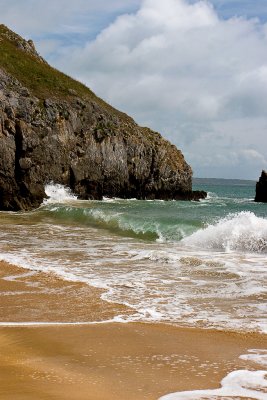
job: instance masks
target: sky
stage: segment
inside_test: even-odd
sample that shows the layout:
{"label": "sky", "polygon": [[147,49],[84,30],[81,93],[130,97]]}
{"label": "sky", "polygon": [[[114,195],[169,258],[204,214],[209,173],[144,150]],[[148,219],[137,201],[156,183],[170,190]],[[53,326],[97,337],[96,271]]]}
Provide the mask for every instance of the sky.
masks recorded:
{"label": "sky", "polygon": [[33,39],[38,51],[50,64],[86,84],[98,95],[117,108],[131,115],[138,124],[154,129],[181,149],[186,159],[192,167],[196,177],[257,179],[263,169],[267,168],[267,0],[129,0],[75,0],[0,0],[1,22],[27,39]]}

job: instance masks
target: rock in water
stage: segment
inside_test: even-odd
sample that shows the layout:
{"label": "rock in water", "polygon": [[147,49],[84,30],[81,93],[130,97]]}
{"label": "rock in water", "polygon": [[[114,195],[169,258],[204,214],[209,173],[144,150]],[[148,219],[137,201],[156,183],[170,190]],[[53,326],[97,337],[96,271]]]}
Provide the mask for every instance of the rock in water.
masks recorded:
{"label": "rock in water", "polygon": [[258,202],[267,202],[267,172],[263,170],[260,177],[258,182],[256,184],[256,192],[255,201]]}
{"label": "rock in water", "polygon": [[39,206],[45,197],[44,186],[51,181],[69,186],[82,199],[100,199],[104,196],[127,198],[135,197],[139,199],[197,199],[205,197],[205,192],[192,192],[192,171],[181,153],[176,147],[148,128],[139,127],[129,116],[115,109],[96,96],[90,89],[51,67],[37,53],[32,41],[26,41],[3,25],[0,25],[0,210],[26,210]]}

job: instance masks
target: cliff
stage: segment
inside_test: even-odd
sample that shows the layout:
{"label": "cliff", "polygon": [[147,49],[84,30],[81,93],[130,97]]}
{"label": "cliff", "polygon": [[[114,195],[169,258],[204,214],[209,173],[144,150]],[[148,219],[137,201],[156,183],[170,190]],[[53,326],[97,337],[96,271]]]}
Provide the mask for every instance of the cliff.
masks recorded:
{"label": "cliff", "polygon": [[260,177],[258,182],[256,184],[256,192],[255,201],[258,202],[263,202],[267,203],[267,172],[263,170]]}
{"label": "cliff", "polygon": [[32,41],[27,41],[0,24],[0,210],[26,210],[39,206],[45,196],[44,185],[50,181],[67,185],[82,199],[100,199],[104,196],[113,196],[125,198],[134,197],[141,199],[197,199],[205,196],[205,193],[191,192],[192,170],[185,160],[181,152],[158,133],[138,126],[131,118],[115,109],[96,96],[90,89],[51,67],[37,54]]}

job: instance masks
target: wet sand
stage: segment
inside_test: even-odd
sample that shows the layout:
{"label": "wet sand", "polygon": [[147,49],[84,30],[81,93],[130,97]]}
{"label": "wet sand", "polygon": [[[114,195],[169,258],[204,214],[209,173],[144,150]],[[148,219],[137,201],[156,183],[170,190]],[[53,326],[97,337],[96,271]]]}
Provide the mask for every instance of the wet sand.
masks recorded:
{"label": "wet sand", "polygon": [[[259,365],[238,359],[241,354],[246,354],[248,349],[267,347],[266,335],[254,334],[241,334],[208,330],[180,328],[163,324],[147,324],[135,323],[127,324],[107,323],[103,324],[38,326],[37,321],[72,322],[83,321],[102,320],[104,316],[110,318],[118,306],[104,302],[99,299],[101,292],[82,284],[69,282],[44,274],[20,277],[15,280],[6,280],[7,276],[30,272],[1,262],[0,290],[6,294],[1,296],[1,322],[14,322],[35,321],[37,326],[0,327],[0,398],[7,400],[62,400],[148,400],[156,399],[165,394],[176,391],[217,388],[222,378],[234,369],[259,369]],[[123,312],[128,311],[122,307]],[[14,294],[21,291],[20,295]]]}
{"label": "wet sand", "polygon": [[25,269],[0,261],[0,322],[54,322],[58,321],[63,322],[99,321],[112,319],[115,315],[122,314],[126,314],[130,312],[126,307],[102,301],[100,297],[103,291],[83,283],[66,281],[53,274],[48,274]]}

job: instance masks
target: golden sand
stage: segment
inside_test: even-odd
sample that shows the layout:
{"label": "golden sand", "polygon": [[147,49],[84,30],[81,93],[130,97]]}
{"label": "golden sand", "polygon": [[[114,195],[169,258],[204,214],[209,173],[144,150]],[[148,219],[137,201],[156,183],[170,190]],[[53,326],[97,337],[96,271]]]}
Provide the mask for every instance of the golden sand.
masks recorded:
{"label": "golden sand", "polygon": [[103,291],[82,283],[66,281],[53,274],[49,274],[40,272],[35,272],[20,268],[2,261],[0,261],[0,322],[22,322],[27,321],[50,322],[59,321],[63,322],[94,321],[108,320],[121,313],[125,314],[129,311],[126,307],[102,301],[100,297]]}
{"label": "golden sand", "polygon": [[129,400],[158,399],[161,395],[175,391],[219,387],[220,380],[230,371],[246,367],[246,362],[238,359],[239,355],[246,353],[247,349],[264,347],[264,339],[256,335],[248,336],[193,329],[184,329],[163,325],[133,324],[103,324],[87,326],[69,326],[0,328],[0,398],[7,400],[65,399],[78,400]]}
{"label": "golden sand", "polygon": [[[258,334],[249,335],[207,330],[179,328],[162,324],[143,324],[139,323],[123,324],[107,324],[42,326],[28,327],[0,327],[0,399],[7,400],[148,400],[154,400],[165,394],[176,391],[214,388],[219,387],[221,379],[232,370],[248,368],[248,363],[237,358],[252,348],[266,348],[266,336]],[[65,282],[52,276],[48,277],[42,274],[22,278],[18,281],[2,280],[15,272],[19,274],[27,272],[4,263],[0,265],[1,273],[1,290],[9,293],[17,291],[27,292],[18,296],[6,295],[1,297],[1,321],[30,321],[35,314],[35,321],[63,321],[73,320],[77,312],[77,320],[94,320],[100,314],[99,320],[103,319],[105,307],[110,318],[115,309],[110,305],[99,300],[100,292],[82,284]],[[52,288],[55,292],[45,293]],[[33,279],[37,286],[32,286]],[[2,302],[5,297],[9,299]],[[250,362],[249,367],[254,367]]]}

